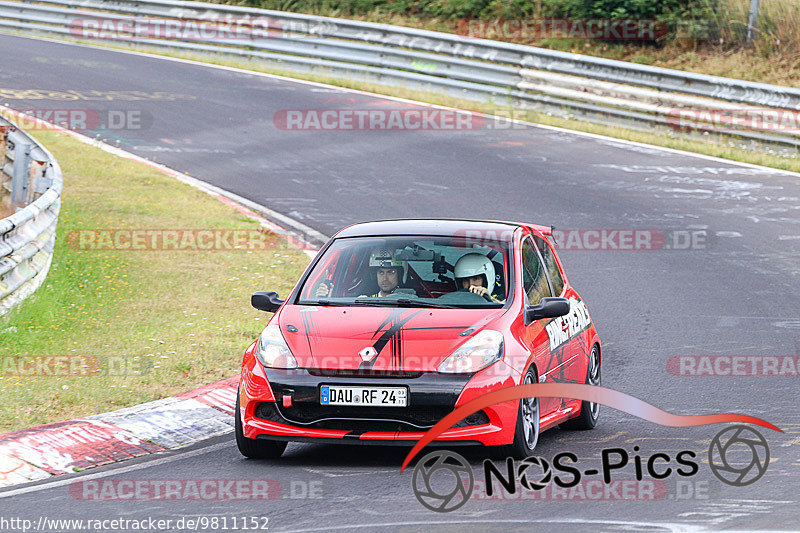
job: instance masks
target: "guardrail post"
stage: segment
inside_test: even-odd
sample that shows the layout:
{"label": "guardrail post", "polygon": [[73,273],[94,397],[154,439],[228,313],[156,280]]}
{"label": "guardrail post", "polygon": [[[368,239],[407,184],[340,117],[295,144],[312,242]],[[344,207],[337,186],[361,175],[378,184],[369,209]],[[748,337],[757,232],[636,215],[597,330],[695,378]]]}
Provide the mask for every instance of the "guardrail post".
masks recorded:
{"label": "guardrail post", "polygon": [[750,5],[749,18],[747,30],[747,42],[751,43],[754,37],[757,30],[757,21],[758,17],[759,7],[760,0],[751,0]]}
{"label": "guardrail post", "polygon": [[30,163],[31,145],[26,143],[19,142],[15,144],[14,157],[14,161],[11,192],[11,203],[12,209],[18,207],[24,207],[28,203],[30,178],[29,173]]}

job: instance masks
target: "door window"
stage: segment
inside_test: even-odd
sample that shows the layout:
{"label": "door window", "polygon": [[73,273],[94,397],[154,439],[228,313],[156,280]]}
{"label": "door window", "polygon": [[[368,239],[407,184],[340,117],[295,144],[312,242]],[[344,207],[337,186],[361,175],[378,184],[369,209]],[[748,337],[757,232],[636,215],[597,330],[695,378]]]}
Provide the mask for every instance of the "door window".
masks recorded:
{"label": "door window", "polygon": [[530,239],[526,238],[523,242],[522,249],[523,286],[530,305],[537,305],[543,297],[548,297],[552,295],[542,262]]}

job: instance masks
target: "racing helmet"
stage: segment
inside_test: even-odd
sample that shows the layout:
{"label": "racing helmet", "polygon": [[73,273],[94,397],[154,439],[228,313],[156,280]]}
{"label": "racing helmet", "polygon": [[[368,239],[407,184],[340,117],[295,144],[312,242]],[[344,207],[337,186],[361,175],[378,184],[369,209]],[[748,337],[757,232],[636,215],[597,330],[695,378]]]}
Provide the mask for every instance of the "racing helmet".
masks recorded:
{"label": "racing helmet", "polygon": [[379,268],[398,268],[398,282],[403,284],[406,280],[407,268],[407,263],[396,259],[394,253],[388,248],[384,247],[380,247],[372,250],[369,261],[369,267],[376,270]]}
{"label": "racing helmet", "polygon": [[456,281],[460,289],[460,279],[481,275],[485,276],[486,283],[486,287],[491,295],[495,287],[496,282],[494,265],[490,259],[482,253],[474,252],[466,254],[458,259],[454,267],[454,274]]}

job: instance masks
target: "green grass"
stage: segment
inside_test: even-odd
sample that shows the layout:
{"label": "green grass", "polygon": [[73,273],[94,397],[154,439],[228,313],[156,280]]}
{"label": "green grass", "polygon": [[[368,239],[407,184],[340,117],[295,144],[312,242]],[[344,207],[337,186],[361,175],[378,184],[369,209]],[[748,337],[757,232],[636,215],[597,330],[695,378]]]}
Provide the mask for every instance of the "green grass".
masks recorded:
{"label": "green grass", "polygon": [[[248,298],[254,290],[273,289],[286,296],[308,261],[308,257],[273,234],[266,234],[267,249],[256,250],[106,251],[80,249],[76,240],[67,240],[71,232],[92,229],[260,229],[260,225],[219,201],[150,167],[112,155],[55,131],[33,132],[58,160],[64,173],[64,189],[53,264],[45,283],[23,305],[0,320],[0,432],[107,411],[175,394],[237,373],[244,349],[255,339],[270,315],[251,309]],[[40,370],[32,376],[18,371],[20,361],[49,362],[48,356],[83,356],[99,363],[85,374],[47,376]]]}

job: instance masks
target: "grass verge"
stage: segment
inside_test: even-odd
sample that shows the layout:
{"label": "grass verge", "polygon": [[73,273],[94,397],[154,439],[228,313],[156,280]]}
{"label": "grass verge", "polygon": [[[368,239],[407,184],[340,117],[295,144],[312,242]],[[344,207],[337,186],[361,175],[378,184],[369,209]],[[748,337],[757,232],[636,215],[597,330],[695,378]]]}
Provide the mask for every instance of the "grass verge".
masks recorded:
{"label": "grass verge", "polygon": [[81,230],[114,229],[202,229],[263,231],[258,223],[200,191],[143,164],[115,156],[54,131],[33,132],[58,160],[64,173],[64,189],[53,264],[45,283],[22,306],[0,319],[0,431],[7,431],[59,420],[103,412],[175,394],[237,373],[244,349],[259,333],[269,316],[250,307],[248,298],[253,291],[268,288],[287,295],[309,258],[273,233],[257,234],[264,239],[262,249],[194,250],[188,241],[183,250],[92,250],[75,238]]}

